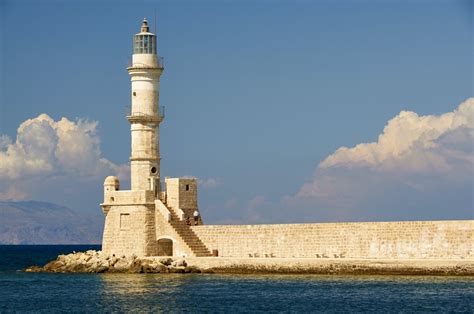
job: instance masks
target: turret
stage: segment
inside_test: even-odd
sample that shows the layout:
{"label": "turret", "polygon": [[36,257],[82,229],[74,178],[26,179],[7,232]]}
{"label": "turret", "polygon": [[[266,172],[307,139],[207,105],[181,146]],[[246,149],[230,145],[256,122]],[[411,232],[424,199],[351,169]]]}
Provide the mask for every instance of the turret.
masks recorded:
{"label": "turret", "polygon": [[116,201],[115,198],[115,192],[120,190],[120,185],[119,178],[115,176],[108,176],[104,181],[104,200],[102,204],[101,203],[103,210],[104,214],[107,214],[108,210],[109,210],[110,206],[106,206],[112,204]]}

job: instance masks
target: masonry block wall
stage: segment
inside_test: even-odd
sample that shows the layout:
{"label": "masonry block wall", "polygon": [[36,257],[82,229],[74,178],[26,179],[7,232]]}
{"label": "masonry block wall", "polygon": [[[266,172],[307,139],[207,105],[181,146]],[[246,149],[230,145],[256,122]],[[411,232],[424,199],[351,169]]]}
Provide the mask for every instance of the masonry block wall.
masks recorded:
{"label": "masonry block wall", "polygon": [[[158,251],[156,255],[164,255],[160,253],[167,250],[162,244],[163,240],[172,240],[172,255],[181,257],[186,256],[193,256],[193,254],[189,247],[185,244],[176,231],[170,224],[169,222],[165,220],[161,214],[156,209],[155,214],[155,230],[157,242]],[[164,245],[167,246],[167,244]]]}
{"label": "masonry block wall", "polygon": [[166,188],[167,205],[173,209],[180,209],[184,212],[187,217],[192,218],[193,216],[193,212],[198,209],[197,196],[197,180],[194,178],[165,178]]}
{"label": "masonry block wall", "polygon": [[191,228],[206,245],[211,250],[218,250],[220,257],[272,257],[289,258],[293,257],[316,258],[346,258],[369,259],[474,259],[474,220],[464,221],[418,221],[394,222],[340,223],[297,224],[253,225],[218,225],[196,226]]}
{"label": "masonry block wall", "polygon": [[129,256],[133,254],[140,256],[144,256],[157,255],[157,246],[155,230],[155,209],[150,205],[124,205],[111,206],[107,214],[104,227],[102,251],[107,254],[115,254],[119,256],[124,255]]}

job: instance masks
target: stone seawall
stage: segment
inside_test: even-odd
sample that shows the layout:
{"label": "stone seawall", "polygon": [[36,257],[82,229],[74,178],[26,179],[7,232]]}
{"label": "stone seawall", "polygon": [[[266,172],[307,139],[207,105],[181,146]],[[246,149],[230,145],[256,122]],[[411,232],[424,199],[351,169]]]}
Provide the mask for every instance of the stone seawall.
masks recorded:
{"label": "stone seawall", "polygon": [[442,276],[474,276],[474,260],[465,260],[461,261],[457,260],[397,260],[367,259],[363,260],[349,259],[333,259],[287,258],[223,258],[205,257],[203,258],[186,258],[187,265],[193,269],[197,269],[201,272],[206,273],[232,273],[245,274],[262,273],[293,274],[322,274],[353,275],[433,275]]}
{"label": "stone seawall", "polygon": [[404,260],[411,259],[454,260],[474,260],[474,220],[462,221],[416,221],[394,222],[334,223],[301,224],[247,225],[218,225],[196,226],[191,228],[210,250],[217,250],[220,257],[250,258],[317,258],[382,259],[397,259]]}
{"label": "stone seawall", "polygon": [[181,258],[161,257],[138,257],[134,255],[117,257],[108,255],[103,252],[90,250],[90,251],[61,255],[55,260],[50,262],[43,266],[31,266],[24,270],[28,272],[81,273],[186,273],[267,273],[290,274],[310,274],[393,275],[433,275],[474,276],[474,260],[397,260],[367,259],[363,260],[351,259],[336,259],[332,258],[324,259],[298,258],[235,258],[213,257],[189,257],[185,259]]}

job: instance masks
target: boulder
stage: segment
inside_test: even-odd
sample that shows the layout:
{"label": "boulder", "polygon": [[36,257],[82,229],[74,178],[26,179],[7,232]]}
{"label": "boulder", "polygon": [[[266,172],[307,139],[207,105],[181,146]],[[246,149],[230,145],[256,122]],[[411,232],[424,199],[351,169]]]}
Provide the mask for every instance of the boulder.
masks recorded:
{"label": "boulder", "polygon": [[167,257],[169,258],[161,258],[160,257],[159,262],[162,264],[166,266],[168,266],[172,264],[173,260],[174,259]]}
{"label": "boulder", "polygon": [[201,273],[201,271],[198,267],[194,266],[186,266],[184,270],[185,273]]}
{"label": "boulder", "polygon": [[185,260],[183,259],[179,259],[175,261],[172,264],[172,266],[177,267],[183,267],[187,266],[187,264]]}
{"label": "boulder", "polygon": [[113,267],[118,261],[119,259],[117,257],[113,256],[114,257],[110,257],[108,260],[109,267]]}
{"label": "boulder", "polygon": [[27,268],[23,271],[28,272],[42,272],[43,270],[43,268],[38,266],[31,266]]}
{"label": "boulder", "polygon": [[175,267],[169,266],[168,268],[168,272],[171,273],[185,273],[185,267]]}
{"label": "boulder", "polygon": [[64,270],[66,272],[78,272],[82,273],[84,272],[88,272],[88,268],[86,264],[84,263],[75,263],[77,264],[67,265]]}
{"label": "boulder", "polygon": [[144,260],[141,260],[142,269],[143,273],[156,273],[160,272],[160,269],[156,269],[156,263],[152,260],[146,259],[142,259]]}
{"label": "boulder", "polygon": [[49,272],[59,272],[65,265],[64,263],[58,260],[56,260],[51,262],[50,262],[43,267],[44,271]]}
{"label": "boulder", "polygon": [[131,273],[143,273],[143,269],[142,262],[140,259],[134,259],[130,265],[128,269],[128,272]]}
{"label": "boulder", "polygon": [[113,266],[113,271],[116,272],[127,272],[131,265],[133,261],[129,258],[125,257],[126,258],[120,258]]}

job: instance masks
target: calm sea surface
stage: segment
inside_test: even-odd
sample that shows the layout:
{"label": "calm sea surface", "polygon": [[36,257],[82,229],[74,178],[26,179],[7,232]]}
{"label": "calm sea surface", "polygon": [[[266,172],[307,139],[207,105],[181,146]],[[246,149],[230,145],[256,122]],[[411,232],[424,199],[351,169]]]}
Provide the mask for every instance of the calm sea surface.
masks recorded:
{"label": "calm sea surface", "polygon": [[379,313],[394,312],[453,312],[474,313],[474,277],[374,276],[271,275],[222,275],[200,274],[46,274],[24,273],[18,270],[30,265],[39,265],[53,259],[59,254],[90,249],[100,249],[100,246],[0,246],[0,312],[24,311],[47,312],[127,312],[131,311],[150,312],[224,312],[228,313],[241,312],[375,312]]}

